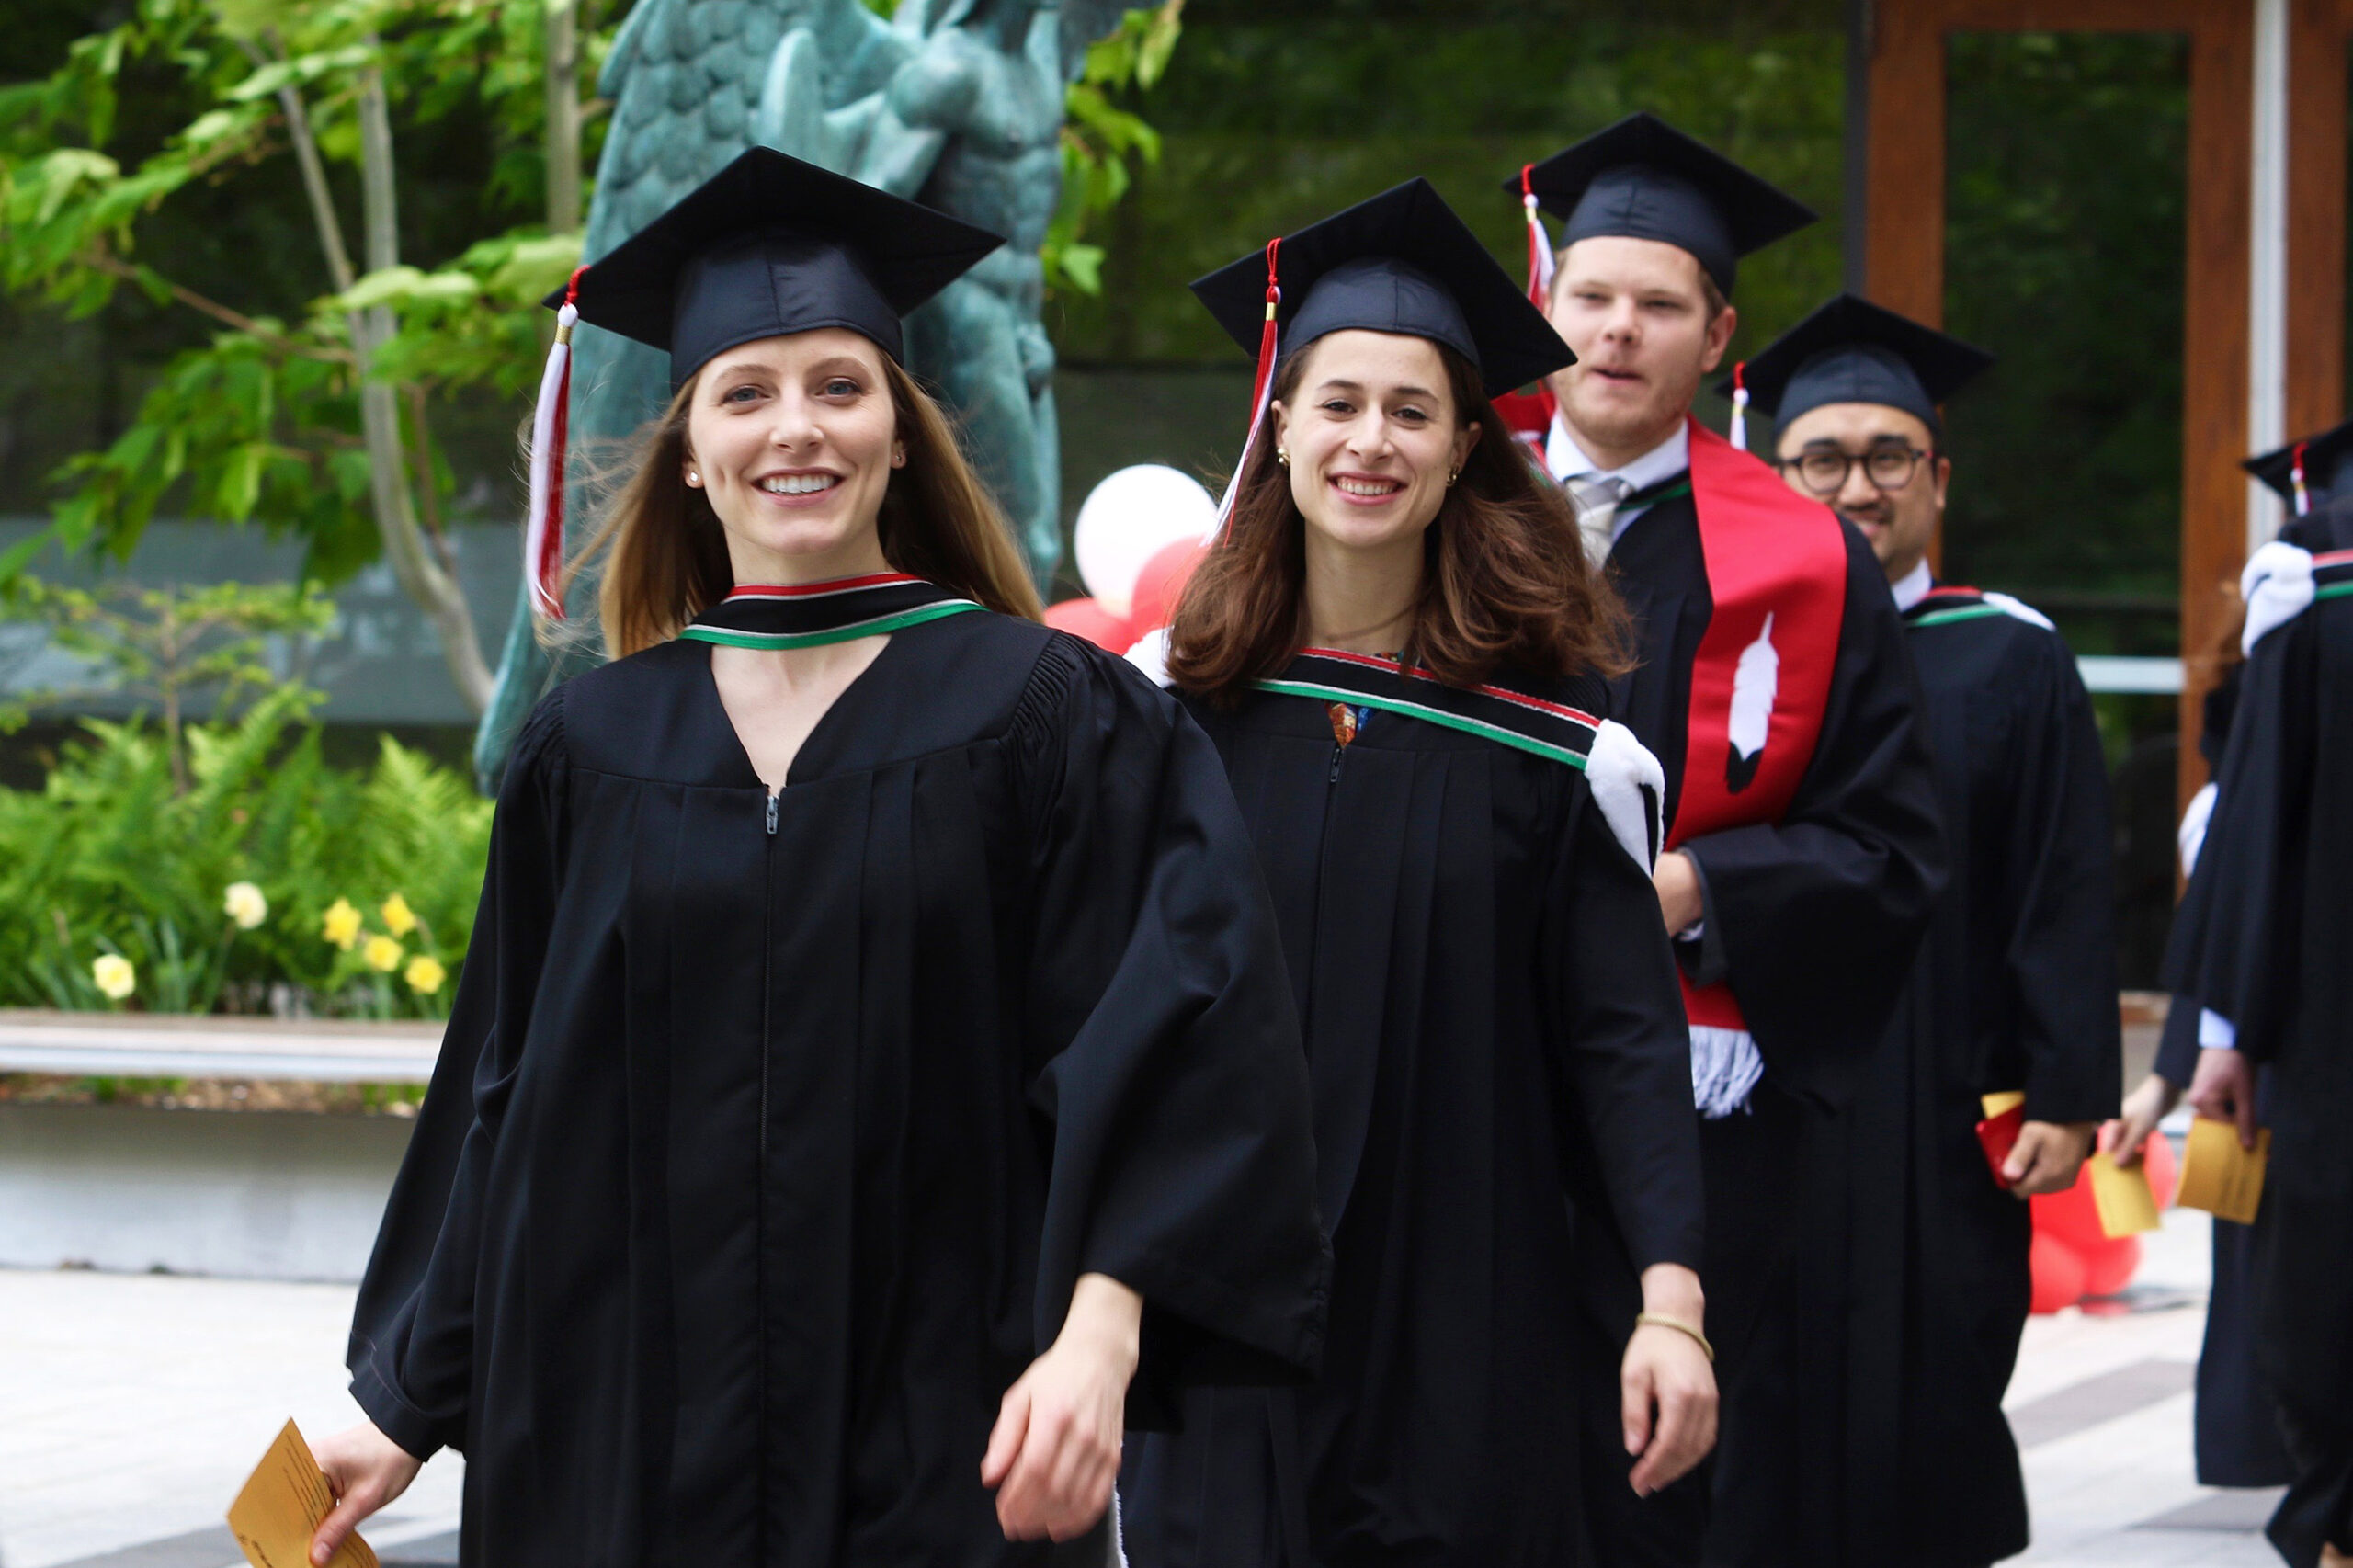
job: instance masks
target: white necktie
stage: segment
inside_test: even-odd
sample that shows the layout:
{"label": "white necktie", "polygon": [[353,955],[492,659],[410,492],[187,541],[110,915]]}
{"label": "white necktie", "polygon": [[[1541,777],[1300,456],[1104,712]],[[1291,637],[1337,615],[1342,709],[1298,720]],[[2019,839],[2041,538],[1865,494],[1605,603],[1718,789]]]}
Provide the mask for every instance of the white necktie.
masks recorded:
{"label": "white necktie", "polygon": [[1614,540],[1614,520],[1620,505],[1633,488],[1625,479],[1588,473],[1572,476],[1564,482],[1577,511],[1580,530],[1589,562],[1597,568],[1607,561]]}

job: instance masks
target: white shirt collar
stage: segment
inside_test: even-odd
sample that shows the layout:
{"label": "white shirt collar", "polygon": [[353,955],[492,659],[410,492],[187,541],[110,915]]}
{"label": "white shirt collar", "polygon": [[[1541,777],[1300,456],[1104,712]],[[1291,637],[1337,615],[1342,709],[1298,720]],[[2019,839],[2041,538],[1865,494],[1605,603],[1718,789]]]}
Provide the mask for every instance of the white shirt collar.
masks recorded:
{"label": "white shirt collar", "polygon": [[1572,476],[1591,475],[1625,480],[1637,490],[1671,477],[1688,466],[1688,424],[1679,423],[1669,438],[1628,464],[1614,470],[1601,470],[1586,456],[1568,430],[1564,419],[1556,412],[1547,438],[1546,452],[1547,467],[1556,480],[1563,481]]}
{"label": "white shirt collar", "polygon": [[[1689,427],[1688,422],[1679,422],[1668,439],[1621,468],[1603,472],[1586,455],[1569,432],[1563,416],[1556,412],[1546,441],[1545,459],[1548,471],[1557,482],[1586,475],[1620,479],[1630,486],[1630,494],[1670,478],[1688,467]],[[1637,506],[1631,511],[1621,509],[1614,518],[1613,540],[1645,508]]]}
{"label": "white shirt collar", "polygon": [[1925,557],[1904,577],[1892,585],[1892,592],[1899,612],[1907,611],[1926,597],[1933,585],[1933,574]]}

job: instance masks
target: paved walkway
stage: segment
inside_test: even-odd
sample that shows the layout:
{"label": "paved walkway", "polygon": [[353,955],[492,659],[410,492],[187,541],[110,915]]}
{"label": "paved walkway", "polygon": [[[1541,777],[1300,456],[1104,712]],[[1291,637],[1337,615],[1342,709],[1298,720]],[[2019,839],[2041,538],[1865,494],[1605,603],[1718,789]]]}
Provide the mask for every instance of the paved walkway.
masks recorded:
{"label": "paved walkway", "polygon": [[[353,1294],[348,1288],[250,1283],[168,1277],[0,1271],[0,1551],[8,1568],[230,1568],[242,1561],[220,1517],[228,1500],[289,1414],[313,1435],[357,1420],[338,1364]],[[2025,1451],[2038,1544],[2017,1562],[2045,1568],[2268,1568],[2278,1561],[2254,1532],[2268,1508],[2268,1496],[2203,1490],[2191,1478],[2189,1380],[2201,1326],[2207,1239],[2202,1215],[2177,1210],[2151,1243],[2138,1289],[2154,1310],[2096,1319],[2073,1312],[2030,1324],[2009,1406]],[[368,1532],[388,1567],[453,1562],[460,1460],[445,1455]]]}

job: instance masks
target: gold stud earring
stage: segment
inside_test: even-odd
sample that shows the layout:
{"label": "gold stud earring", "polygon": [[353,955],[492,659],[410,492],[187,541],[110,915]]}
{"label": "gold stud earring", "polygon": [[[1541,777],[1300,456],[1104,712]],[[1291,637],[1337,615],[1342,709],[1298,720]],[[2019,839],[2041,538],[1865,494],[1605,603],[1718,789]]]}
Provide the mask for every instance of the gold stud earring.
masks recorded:
{"label": "gold stud earring", "polygon": [[1278,447],[1275,456],[1279,466],[1288,469],[1290,461],[1287,449]]}
{"label": "gold stud earring", "polygon": [[1460,476],[1461,470],[1458,467],[1451,471],[1446,482],[1447,487],[1451,488],[1456,483]]}

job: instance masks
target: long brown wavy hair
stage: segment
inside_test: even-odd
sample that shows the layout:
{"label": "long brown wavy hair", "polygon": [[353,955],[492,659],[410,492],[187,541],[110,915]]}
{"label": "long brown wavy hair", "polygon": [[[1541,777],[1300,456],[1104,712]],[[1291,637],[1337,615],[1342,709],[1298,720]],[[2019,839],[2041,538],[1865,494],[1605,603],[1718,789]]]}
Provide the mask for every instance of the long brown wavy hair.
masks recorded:
{"label": "long brown wavy hair", "polygon": [[[1539,472],[1492,408],[1474,367],[1450,347],[1436,344],[1463,428],[1475,423],[1482,432],[1424,536],[1425,569],[1403,657],[1453,687],[1483,685],[1504,669],[1543,679],[1587,672],[1611,676],[1629,667],[1627,618],[1615,594],[1586,561],[1571,501]],[[1228,527],[1192,574],[1176,607],[1167,667],[1178,686],[1224,702],[1238,701],[1250,684],[1279,672],[1304,642],[1304,519],[1292,498],[1289,472],[1276,461],[1273,412],[1269,409],[1253,444]],[[1278,365],[1273,396],[1290,405],[1302,379],[1312,343]]]}
{"label": "long brown wavy hair", "polygon": [[[689,380],[638,441],[618,494],[587,546],[565,564],[563,590],[599,551],[609,550],[598,597],[603,639],[608,655],[618,659],[674,637],[703,609],[723,598],[734,585],[723,530],[706,493],[684,483],[689,413],[697,382]],[[906,370],[885,354],[881,357],[907,461],[891,473],[878,521],[881,551],[892,569],[928,579],[1004,614],[1038,620],[1042,608],[998,506],[965,460],[948,416]]]}

